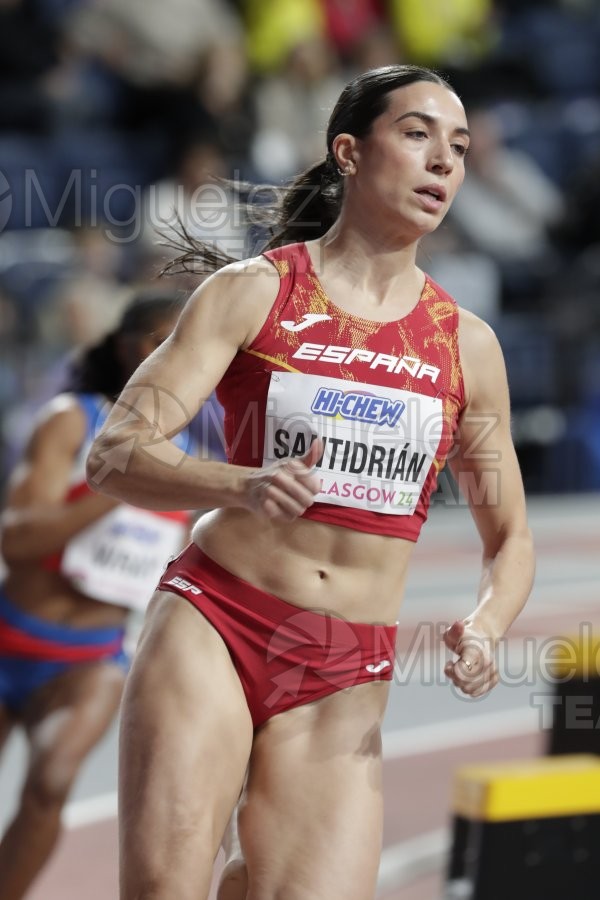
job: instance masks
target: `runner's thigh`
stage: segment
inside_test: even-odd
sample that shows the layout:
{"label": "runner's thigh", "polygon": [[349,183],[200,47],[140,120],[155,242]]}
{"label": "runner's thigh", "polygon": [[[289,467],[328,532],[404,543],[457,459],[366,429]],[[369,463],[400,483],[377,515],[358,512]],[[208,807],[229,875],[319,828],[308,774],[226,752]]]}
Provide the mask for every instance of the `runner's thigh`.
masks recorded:
{"label": "runner's thigh", "polygon": [[223,641],[199,611],[181,597],[160,591],[151,604],[126,688],[121,722],[120,799],[122,898],[201,899],[208,891],[213,861],[230,814],[241,790],[252,741],[252,725],[243,690]]}
{"label": "runner's thigh", "polygon": [[32,695],[23,709],[22,717],[30,747],[29,778],[32,784],[56,799],[67,793],[83,761],[108,730],[119,708],[125,677],[124,669],[113,661],[102,661],[84,665],[74,665],[65,672],[53,678]]}
{"label": "runner's thigh", "polygon": [[240,817],[242,846],[247,859],[250,882],[249,900],[270,900],[285,896],[286,900],[316,900],[342,897],[346,900],[370,900],[374,895],[381,848],[382,827],[381,748],[380,726],[388,690],[385,684],[369,684],[336,693],[322,700],[275,716],[257,734],[252,755],[246,802]]}

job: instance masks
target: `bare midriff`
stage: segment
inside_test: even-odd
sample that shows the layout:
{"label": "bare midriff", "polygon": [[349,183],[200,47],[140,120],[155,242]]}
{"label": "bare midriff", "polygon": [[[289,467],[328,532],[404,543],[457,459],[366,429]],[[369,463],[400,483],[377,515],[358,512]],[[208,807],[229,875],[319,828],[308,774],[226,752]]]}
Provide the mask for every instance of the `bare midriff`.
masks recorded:
{"label": "bare midriff", "polygon": [[202,517],[194,528],[193,541],[210,557],[229,572],[263,590],[302,608],[321,609],[352,621],[391,624],[395,624],[403,593],[408,565],[414,546],[413,542],[389,536],[366,533],[301,518],[289,523],[273,522],[242,510],[217,510]]}

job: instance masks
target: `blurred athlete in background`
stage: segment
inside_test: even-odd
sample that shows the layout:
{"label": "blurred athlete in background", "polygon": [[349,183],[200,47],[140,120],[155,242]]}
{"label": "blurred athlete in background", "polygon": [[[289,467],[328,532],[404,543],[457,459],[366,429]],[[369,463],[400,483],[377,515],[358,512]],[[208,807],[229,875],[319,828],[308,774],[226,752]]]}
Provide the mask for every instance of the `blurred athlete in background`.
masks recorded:
{"label": "blurred athlete in background", "polygon": [[[11,477],[2,520],[1,550],[7,573],[0,591],[0,750],[14,725],[23,727],[29,746],[28,767],[18,809],[0,843],[0,894],[3,900],[22,899],[52,852],[60,832],[61,812],[83,760],[107,730],[118,708],[129,660],[122,646],[130,607],[143,608],[168,557],[181,548],[189,533],[189,513],[156,514],[127,507],[119,501],[90,492],[85,482],[84,463],[91,441],[131,373],[170,334],[181,308],[177,296],[169,292],[148,290],[137,294],[126,308],[118,327],[80,357],[71,372],[70,389],[49,402],[41,411],[22,460]],[[175,440],[180,452],[191,450],[185,429]]]}

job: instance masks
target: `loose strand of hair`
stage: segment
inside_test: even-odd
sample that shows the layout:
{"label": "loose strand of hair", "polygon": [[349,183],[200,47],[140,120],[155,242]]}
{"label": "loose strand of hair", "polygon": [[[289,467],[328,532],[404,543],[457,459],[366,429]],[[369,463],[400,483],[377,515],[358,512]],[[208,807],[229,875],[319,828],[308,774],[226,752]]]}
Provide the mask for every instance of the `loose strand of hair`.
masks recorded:
{"label": "loose strand of hair", "polygon": [[[325,233],[338,216],[341,192],[334,169],[326,159],[301,172],[288,185],[257,184],[214,177],[213,180],[231,192],[233,202],[241,212],[245,223],[258,227],[264,235],[260,252],[290,243],[318,237]],[[223,250],[218,244],[192,235],[183,220],[179,211],[175,211],[176,223],[168,233],[162,231],[160,244],[177,254],[162,267],[160,275],[190,274],[207,275],[240,260]]]}

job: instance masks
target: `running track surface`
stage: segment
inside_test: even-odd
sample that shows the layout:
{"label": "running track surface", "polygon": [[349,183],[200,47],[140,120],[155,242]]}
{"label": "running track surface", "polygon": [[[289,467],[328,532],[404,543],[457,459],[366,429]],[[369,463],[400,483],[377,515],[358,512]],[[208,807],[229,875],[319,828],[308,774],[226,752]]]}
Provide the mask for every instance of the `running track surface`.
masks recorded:
{"label": "running track surface", "polygon": [[[540,673],[535,649],[543,640],[577,633],[582,621],[600,629],[600,566],[597,549],[597,524],[600,519],[600,496],[530,501],[530,516],[538,553],[538,574],[531,600],[512,630],[506,649],[505,662],[509,684],[500,685],[486,701],[466,702],[456,697],[437,675],[443,666],[443,655],[439,651],[439,624],[470,612],[479,570],[479,544],[465,510],[436,509],[416,551],[401,621],[398,649],[401,668],[397,672],[384,729],[384,787],[386,804],[383,851],[388,863],[409,850],[416,838],[434,844],[451,824],[450,797],[455,769],[464,763],[535,757],[545,752],[549,724],[540,697],[552,689]],[[27,900],[117,900],[116,873],[117,830],[114,816],[66,831],[59,849]],[[444,876],[439,870],[398,887],[390,883],[378,893],[379,900],[440,900]],[[104,754],[102,783],[114,776],[114,754]],[[0,812],[5,800],[4,780],[0,780]]]}

